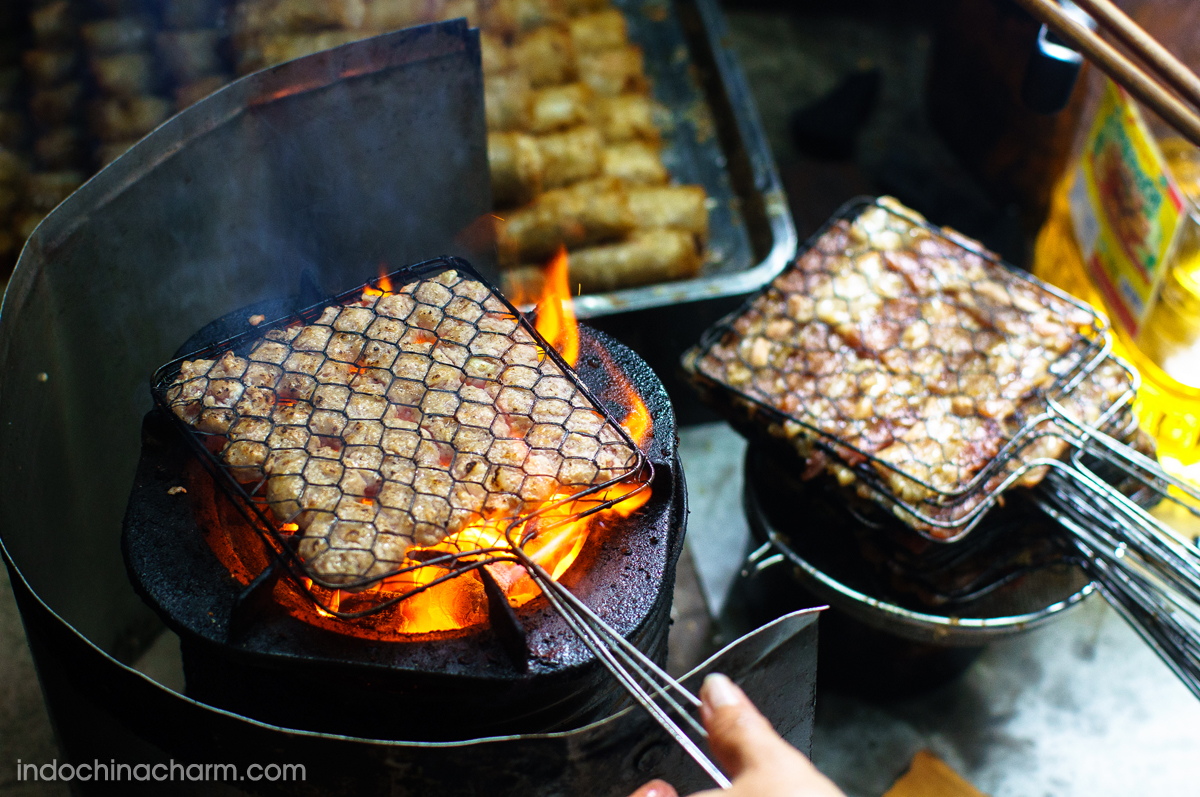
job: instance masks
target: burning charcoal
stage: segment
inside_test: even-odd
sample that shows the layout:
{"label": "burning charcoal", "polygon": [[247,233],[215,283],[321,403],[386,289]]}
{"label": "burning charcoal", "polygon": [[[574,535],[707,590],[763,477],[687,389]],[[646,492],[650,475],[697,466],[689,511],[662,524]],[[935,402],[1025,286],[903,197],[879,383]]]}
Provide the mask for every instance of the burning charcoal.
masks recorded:
{"label": "burning charcoal", "polygon": [[413,546],[431,546],[481,520],[516,517],[600,483],[624,477],[638,465],[638,453],[550,358],[516,317],[481,284],[449,271],[387,295],[365,294],[362,299],[326,308],[316,322],[270,330],[248,348],[248,358],[228,352],[216,360],[186,360],[164,396],[178,417],[220,442],[219,455],[234,476],[247,484],[265,480],[264,495],[277,521],[300,526],[300,552],[314,578],[343,585],[397,568]]}

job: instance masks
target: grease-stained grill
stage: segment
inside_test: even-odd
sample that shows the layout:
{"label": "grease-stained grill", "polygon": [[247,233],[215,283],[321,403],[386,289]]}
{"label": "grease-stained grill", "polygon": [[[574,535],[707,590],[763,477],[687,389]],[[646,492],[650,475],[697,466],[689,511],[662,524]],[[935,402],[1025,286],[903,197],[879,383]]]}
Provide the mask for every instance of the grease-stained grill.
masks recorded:
{"label": "grease-stained grill", "polygon": [[711,399],[723,399],[741,418],[764,420],[771,433],[790,441],[807,460],[813,475],[827,469],[844,485],[857,484],[859,492],[895,508],[908,523],[933,537],[950,538],[969,530],[1000,491],[1015,483],[1032,487],[1045,473],[1028,463],[1063,455],[1069,443],[1046,430],[1050,399],[1088,426],[1129,420],[1126,411],[1133,394],[1129,372],[1107,356],[1106,323],[1089,308],[1005,266],[975,243],[934,227],[888,197],[877,203],[853,203],[836,216],[798,260],[741,310],[713,327],[685,358],[685,368]]}
{"label": "grease-stained grill", "polygon": [[[374,612],[447,579],[499,561],[518,561],[512,548],[528,544],[540,528],[608,508],[621,499],[649,487],[653,469],[629,435],[528,321],[463,261],[447,258],[416,265],[168,364],[155,375],[153,395],[180,423],[224,486],[232,491],[314,601],[338,616],[353,617]],[[344,611],[315,597],[311,583],[329,590],[357,590],[354,610]]]}

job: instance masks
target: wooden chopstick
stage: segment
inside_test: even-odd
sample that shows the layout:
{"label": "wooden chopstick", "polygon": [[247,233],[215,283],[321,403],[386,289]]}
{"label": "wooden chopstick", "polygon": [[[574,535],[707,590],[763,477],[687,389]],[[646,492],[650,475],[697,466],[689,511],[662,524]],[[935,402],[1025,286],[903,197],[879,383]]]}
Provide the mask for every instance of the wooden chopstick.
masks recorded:
{"label": "wooden chopstick", "polygon": [[1186,100],[1200,109],[1200,78],[1161,44],[1158,40],[1151,36],[1109,0],[1074,0],[1075,4],[1085,10],[1103,26],[1123,42],[1133,53],[1150,66]]}
{"label": "wooden chopstick", "polygon": [[1200,117],[1192,110],[1136,65],[1090,29],[1069,17],[1054,0],[1016,0],[1030,13],[1054,30],[1057,34],[1077,47],[1104,72],[1139,100],[1151,108],[1193,144],[1200,146]]}

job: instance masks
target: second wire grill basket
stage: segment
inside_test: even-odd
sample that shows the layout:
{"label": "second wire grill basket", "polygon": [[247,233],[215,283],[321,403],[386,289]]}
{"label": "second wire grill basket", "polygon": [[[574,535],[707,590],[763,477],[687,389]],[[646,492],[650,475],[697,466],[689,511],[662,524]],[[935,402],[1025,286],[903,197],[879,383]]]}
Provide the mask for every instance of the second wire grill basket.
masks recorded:
{"label": "second wire grill basket", "polygon": [[803,458],[797,465],[808,479],[828,470],[847,489],[882,504],[917,533],[940,543],[963,539],[1011,488],[1033,487],[1032,500],[1064,528],[1098,586],[1197,695],[1200,691],[1200,551],[1096,474],[1102,465],[1143,495],[1171,498],[1200,515],[1200,493],[1166,474],[1150,456],[1120,441],[1137,433],[1130,407],[1139,382],[1135,371],[1112,356],[1107,322],[1089,307],[1004,264],[973,241],[931,225],[894,199],[852,201],[812,238],[798,261],[741,309],[719,323],[685,356],[684,367],[706,398],[749,434],[789,441]]}

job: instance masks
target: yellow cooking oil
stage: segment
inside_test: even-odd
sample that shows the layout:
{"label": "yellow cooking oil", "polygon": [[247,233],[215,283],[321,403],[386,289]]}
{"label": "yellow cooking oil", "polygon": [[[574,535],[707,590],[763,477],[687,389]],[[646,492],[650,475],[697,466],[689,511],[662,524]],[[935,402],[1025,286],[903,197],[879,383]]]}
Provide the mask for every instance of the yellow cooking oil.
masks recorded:
{"label": "yellow cooking oil", "polygon": [[[1143,380],[1134,406],[1140,426],[1156,439],[1160,462],[1168,472],[1200,488],[1200,210],[1200,151],[1181,139],[1165,139],[1159,145],[1191,206],[1157,300],[1136,341],[1130,340],[1118,326],[1114,326],[1114,352],[1138,368]],[[1087,273],[1073,230],[1069,197],[1076,170],[1069,168],[1053,194],[1050,213],[1036,240],[1032,271],[1038,277],[1099,308],[1105,308],[1104,300]],[[1174,502],[1164,501],[1153,513],[1163,521],[1194,538],[1200,537],[1200,520]]]}

